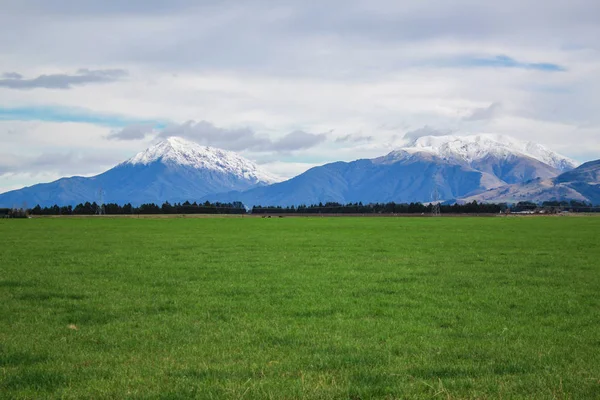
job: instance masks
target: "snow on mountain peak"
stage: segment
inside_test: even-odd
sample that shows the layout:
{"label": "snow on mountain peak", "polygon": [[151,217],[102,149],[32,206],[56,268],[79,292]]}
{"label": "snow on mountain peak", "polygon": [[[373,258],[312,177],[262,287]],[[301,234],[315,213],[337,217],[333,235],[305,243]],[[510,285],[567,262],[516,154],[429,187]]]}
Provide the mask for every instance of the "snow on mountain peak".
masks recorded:
{"label": "snow on mountain peak", "polygon": [[428,153],[444,159],[460,161],[468,163],[481,160],[489,156],[501,158],[507,158],[515,156],[526,156],[540,161],[561,171],[569,170],[578,166],[577,162],[550,150],[539,144],[532,142],[522,141],[506,135],[486,134],[463,136],[454,135],[434,136],[425,136],[417,138],[408,146],[392,152],[389,156],[401,159],[416,153]]}
{"label": "snow on mountain peak", "polygon": [[178,137],[170,137],[141,152],[128,160],[123,164],[140,165],[147,165],[156,162],[171,166],[185,166],[197,169],[205,169],[238,176],[250,180],[269,184],[281,181],[281,179],[263,170],[252,162],[233,152],[203,145]]}

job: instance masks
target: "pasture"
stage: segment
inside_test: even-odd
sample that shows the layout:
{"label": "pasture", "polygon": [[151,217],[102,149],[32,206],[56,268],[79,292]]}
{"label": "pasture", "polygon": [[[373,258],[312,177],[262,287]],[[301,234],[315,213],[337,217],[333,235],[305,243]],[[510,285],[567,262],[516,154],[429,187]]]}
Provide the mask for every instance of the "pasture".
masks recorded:
{"label": "pasture", "polygon": [[0,398],[281,399],[487,399],[583,399],[600,398],[600,217],[450,218],[186,218],[146,219],[92,217],[0,220]]}

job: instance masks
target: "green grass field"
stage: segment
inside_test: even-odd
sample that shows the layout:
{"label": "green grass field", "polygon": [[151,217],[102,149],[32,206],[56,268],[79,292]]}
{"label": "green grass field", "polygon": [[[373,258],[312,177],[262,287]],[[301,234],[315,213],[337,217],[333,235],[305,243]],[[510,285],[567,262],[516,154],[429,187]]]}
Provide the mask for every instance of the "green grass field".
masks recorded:
{"label": "green grass field", "polygon": [[0,220],[0,398],[105,398],[322,399],[421,398],[600,399],[600,217],[500,218],[280,218],[126,219],[96,218]]}

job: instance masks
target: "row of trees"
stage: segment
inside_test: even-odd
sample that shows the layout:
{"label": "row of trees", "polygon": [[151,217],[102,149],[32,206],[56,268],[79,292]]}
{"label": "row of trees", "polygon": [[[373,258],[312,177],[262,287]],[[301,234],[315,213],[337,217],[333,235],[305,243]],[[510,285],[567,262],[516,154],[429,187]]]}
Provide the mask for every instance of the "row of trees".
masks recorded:
{"label": "row of trees", "polygon": [[561,211],[566,210],[574,212],[598,212],[600,211],[599,207],[595,207],[590,203],[573,200],[569,201],[545,201],[540,204],[528,201],[519,202],[516,204],[511,206],[511,211],[516,212],[541,210],[550,211]]}
{"label": "row of trees", "polygon": [[56,205],[49,207],[41,207],[38,205],[28,212],[33,215],[88,215],[103,214],[114,215],[137,214],[245,214],[246,210],[241,202],[225,203],[218,202],[214,203],[207,202],[199,204],[187,202],[181,203],[172,203],[166,202],[161,205],[150,203],[143,204],[138,207],[134,207],[129,203],[122,205],[114,203],[108,203],[103,205],[99,205],[95,202],[91,203],[88,202],[76,205],[75,207],[69,206],[60,207]]}
{"label": "row of trees", "polygon": [[[276,214],[280,213],[289,214],[423,214],[432,212],[433,204],[426,205],[421,203],[393,203],[395,202],[367,204],[357,203],[343,204],[332,202],[327,203],[307,206],[303,205],[296,207],[270,207],[256,206],[252,208],[252,214]],[[441,213],[471,213],[475,214],[484,213],[499,213],[509,207],[505,204],[478,203],[474,202],[461,205],[457,204],[451,205],[440,205],[440,209]]]}
{"label": "row of trees", "polygon": [[19,209],[15,208],[9,209],[11,208],[0,208],[0,218],[28,218],[28,211],[22,208]]}
{"label": "row of trees", "polygon": [[[225,203],[199,203],[187,201],[183,203],[172,203],[166,202],[161,205],[149,203],[134,207],[129,203],[122,205],[111,203],[102,205],[86,202],[73,207],[69,206],[60,207],[56,205],[42,208],[38,205],[28,212],[33,215],[83,215],[106,214],[112,215],[131,214],[244,214],[248,213],[257,214],[424,214],[432,212],[433,205],[418,203],[396,203],[392,202],[371,204],[355,203],[342,204],[334,202],[286,207],[276,206],[254,206],[251,210],[247,210],[241,202]],[[475,201],[466,204],[440,205],[440,212],[448,214],[490,214],[510,211],[515,212],[540,210],[551,211],[568,210],[576,212],[600,211],[593,208],[591,204],[576,201],[564,202],[546,202],[539,204],[528,202],[520,202],[510,206],[505,203],[479,203]]]}

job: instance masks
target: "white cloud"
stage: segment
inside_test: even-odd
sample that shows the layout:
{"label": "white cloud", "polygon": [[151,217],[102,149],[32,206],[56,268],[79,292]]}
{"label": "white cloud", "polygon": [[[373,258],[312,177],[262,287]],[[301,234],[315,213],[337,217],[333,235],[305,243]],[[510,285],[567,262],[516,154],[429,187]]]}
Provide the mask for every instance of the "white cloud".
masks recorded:
{"label": "white cloud", "polygon": [[313,167],[321,165],[320,163],[312,163],[290,162],[286,162],[277,161],[261,164],[261,167],[269,171],[282,178],[287,179],[292,178],[304,172]]}
{"label": "white cloud", "polygon": [[496,102],[491,104],[491,105],[487,107],[477,108],[473,109],[468,115],[463,118],[466,121],[473,121],[490,120],[498,116],[498,115],[501,110],[501,104]]}
{"label": "white cloud", "polygon": [[424,136],[441,136],[453,134],[451,130],[441,130],[433,128],[427,125],[424,126],[424,127],[409,131],[404,135],[404,139],[410,142]]}

